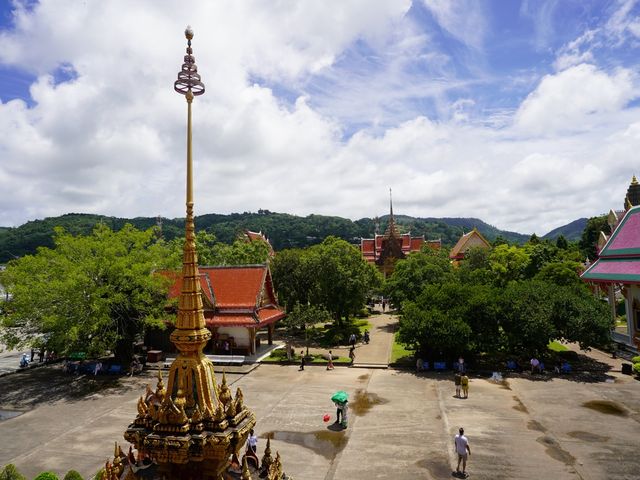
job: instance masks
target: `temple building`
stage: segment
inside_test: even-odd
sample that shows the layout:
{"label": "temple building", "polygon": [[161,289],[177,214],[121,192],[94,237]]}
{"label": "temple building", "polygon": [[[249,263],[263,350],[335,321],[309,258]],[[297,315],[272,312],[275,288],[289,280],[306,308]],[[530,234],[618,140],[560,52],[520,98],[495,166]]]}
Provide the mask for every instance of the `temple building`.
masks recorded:
{"label": "temple building", "polygon": [[424,235],[415,237],[408,233],[400,234],[394,218],[392,201],[390,197],[390,209],[389,222],[384,234],[380,235],[376,233],[374,238],[361,238],[360,250],[363,256],[366,261],[376,265],[385,278],[393,273],[397,260],[405,259],[408,254],[415,252],[419,252],[425,244],[431,248],[439,250],[441,247],[441,240],[425,240]]}
{"label": "temple building", "polygon": [[106,463],[102,479],[109,480],[155,479],[170,480],[223,480],[227,478],[281,480],[288,478],[284,472],[279,455],[271,457],[269,442],[261,463],[255,453],[245,455],[240,462],[238,457],[256,423],[256,416],[244,403],[243,393],[238,387],[234,396],[224,374],[220,385],[216,382],[213,364],[202,352],[213,335],[206,325],[203,305],[202,286],[203,277],[198,268],[195,236],[192,168],[191,111],[193,98],[204,93],[191,48],[192,31],[189,26],[185,32],[187,47],[182,68],[174,85],[176,91],[185,96],[188,107],[187,140],[187,165],[185,237],[177,320],[170,338],[179,353],[171,365],[166,386],[160,370],[155,392],[148,386],[145,394],[140,396],[137,406],[137,415],[124,434],[124,438],[133,445],[125,455],[116,443],[113,460]]}
{"label": "temple building", "polygon": [[462,235],[456,244],[452,249],[449,255],[449,257],[455,265],[456,265],[463,261],[466,253],[472,248],[482,248],[491,249],[491,245],[478,230],[475,228],[467,233]]}
{"label": "temple building", "polygon": [[607,290],[613,316],[615,319],[616,291],[624,297],[626,316],[626,327],[621,329],[617,328],[612,332],[613,340],[623,345],[640,347],[640,187],[634,175],[625,199],[625,212],[619,212],[611,211],[608,218],[612,231],[610,237],[601,232],[599,243],[599,252],[598,259],[590,265],[581,276],[582,280]]}
{"label": "temple building", "polygon": [[267,244],[268,246],[269,257],[272,258],[275,256],[275,252],[270,242],[266,236],[261,232],[263,231],[258,232],[254,232],[249,230],[245,230],[242,235],[242,238],[249,243],[254,242],[261,241]]}
{"label": "temple building", "polygon": [[[285,317],[285,313],[278,305],[269,268],[265,263],[261,265],[227,266],[199,266],[200,288],[202,293],[203,309],[206,327],[212,332],[212,341],[205,347],[205,351],[218,354],[230,353],[248,355],[255,354],[259,344],[257,334],[260,330],[266,330],[268,343],[272,345],[274,325],[277,321]],[[168,295],[170,299],[179,297],[182,287],[182,277],[175,275],[173,284],[170,288]]]}

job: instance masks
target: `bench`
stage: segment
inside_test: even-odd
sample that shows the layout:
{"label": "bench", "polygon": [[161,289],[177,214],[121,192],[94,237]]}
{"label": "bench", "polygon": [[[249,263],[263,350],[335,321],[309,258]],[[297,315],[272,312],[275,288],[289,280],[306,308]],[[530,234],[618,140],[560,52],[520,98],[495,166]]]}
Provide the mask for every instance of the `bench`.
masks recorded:
{"label": "bench", "polygon": [[236,365],[240,365],[244,364],[245,359],[245,355],[206,355],[209,360],[214,364],[223,364]]}

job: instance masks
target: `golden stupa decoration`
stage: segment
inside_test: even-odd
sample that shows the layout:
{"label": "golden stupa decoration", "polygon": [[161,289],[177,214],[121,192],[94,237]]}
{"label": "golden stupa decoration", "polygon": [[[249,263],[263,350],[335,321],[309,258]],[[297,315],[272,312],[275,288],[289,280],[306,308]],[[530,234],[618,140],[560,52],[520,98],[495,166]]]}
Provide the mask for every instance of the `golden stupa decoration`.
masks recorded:
{"label": "golden stupa decoration", "polygon": [[[247,454],[240,463],[238,456],[256,422],[254,413],[245,406],[242,391],[238,388],[234,397],[224,374],[220,385],[216,384],[213,364],[202,352],[212,335],[205,325],[195,242],[193,187],[191,110],[193,99],[204,93],[205,88],[198,73],[191,45],[193,31],[188,26],[185,32],[187,47],[182,68],[174,85],[175,91],[185,96],[188,108],[185,242],[183,250],[182,285],[175,328],[170,337],[179,352],[170,368],[166,387],[160,370],[155,391],[148,385],[145,394],[138,399],[137,416],[124,433],[124,438],[133,445],[126,456],[116,443],[113,461],[105,463],[104,480],[148,478],[203,480],[222,480],[233,469],[238,469],[238,478],[265,478],[269,480],[282,480],[288,477],[283,472],[279,455],[272,461],[268,442],[268,460],[260,466],[255,454]],[[251,472],[248,467],[249,463],[254,466]]]}

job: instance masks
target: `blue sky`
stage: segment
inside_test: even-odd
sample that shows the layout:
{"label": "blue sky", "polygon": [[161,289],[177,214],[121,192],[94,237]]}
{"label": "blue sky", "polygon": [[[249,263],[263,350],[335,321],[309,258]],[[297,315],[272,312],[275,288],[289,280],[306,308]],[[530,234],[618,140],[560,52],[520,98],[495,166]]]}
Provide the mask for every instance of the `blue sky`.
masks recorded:
{"label": "blue sky", "polygon": [[197,209],[200,213],[269,210],[303,215],[316,213],[358,218],[383,214],[387,208],[387,190],[392,186],[397,213],[418,216],[473,216],[505,229],[539,234],[580,217],[596,215],[620,207],[632,174],[640,175],[640,92],[639,85],[640,6],[636,0],[587,1],[355,0],[328,2],[298,1],[193,2],[189,10],[181,2],[48,0],[24,3],[0,0],[0,185],[0,226],[15,226],[29,220],[78,211],[120,216],[182,216],[183,104],[171,89],[182,60],[184,25],[193,23],[195,55],[208,92],[194,103]]}

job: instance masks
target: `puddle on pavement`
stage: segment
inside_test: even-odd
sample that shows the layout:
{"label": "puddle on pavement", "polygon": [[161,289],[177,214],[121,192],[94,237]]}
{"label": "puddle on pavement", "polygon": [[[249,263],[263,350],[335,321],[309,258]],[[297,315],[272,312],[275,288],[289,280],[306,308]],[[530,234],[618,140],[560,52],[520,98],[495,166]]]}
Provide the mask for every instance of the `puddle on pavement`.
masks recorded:
{"label": "puddle on pavement", "polygon": [[296,445],[312,450],[315,453],[323,456],[329,460],[333,460],[339,452],[343,450],[349,440],[344,431],[335,432],[328,430],[319,430],[321,431],[307,432],[275,431],[267,432],[260,437],[273,439]]}
{"label": "puddle on pavement", "polygon": [[367,392],[362,389],[357,389],[353,398],[349,403],[350,410],[356,415],[361,416],[365,415],[376,405],[387,403],[388,401],[374,393]]}
{"label": "puddle on pavement", "polygon": [[534,420],[530,420],[527,424],[527,428],[531,430],[534,430],[542,432],[546,432],[546,428],[541,424],[538,422]]}
{"label": "puddle on pavement", "polygon": [[580,431],[573,431],[568,433],[568,436],[581,440],[589,442],[607,442],[610,437],[596,434],[590,432]]}
{"label": "puddle on pavement", "polygon": [[24,413],[24,412],[20,411],[6,410],[0,410],[0,421],[8,420],[9,419],[14,418]]}
{"label": "puddle on pavement", "polygon": [[513,396],[513,400],[516,401],[517,405],[513,406],[513,409],[526,413],[528,413],[528,409],[527,408],[517,396]]}
{"label": "puddle on pavement", "polygon": [[367,380],[369,377],[369,375],[367,374],[363,374],[358,377],[358,380],[363,382]]}
{"label": "puddle on pavement", "polygon": [[437,479],[451,478],[452,472],[448,457],[440,453],[429,455],[429,458],[418,461],[416,464],[419,468],[423,468],[429,471],[431,477]]}
{"label": "puddle on pavement", "polygon": [[604,414],[622,416],[628,416],[628,411],[623,407],[615,402],[604,400],[594,400],[583,403],[582,406],[586,408],[592,409]]}
{"label": "puddle on pavement", "polygon": [[548,436],[538,437],[537,441],[542,444],[546,447],[545,452],[551,457],[567,465],[574,465],[576,460],[570,453],[565,450],[561,448],[557,441],[552,438]]}

